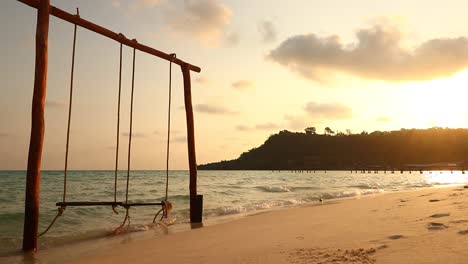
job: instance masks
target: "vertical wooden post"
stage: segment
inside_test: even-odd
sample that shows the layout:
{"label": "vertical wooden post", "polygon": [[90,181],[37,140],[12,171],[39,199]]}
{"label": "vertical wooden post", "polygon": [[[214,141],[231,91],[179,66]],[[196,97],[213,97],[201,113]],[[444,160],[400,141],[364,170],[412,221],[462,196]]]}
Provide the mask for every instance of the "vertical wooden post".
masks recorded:
{"label": "vertical wooden post", "polygon": [[39,213],[40,174],[41,161],[44,133],[44,109],[46,92],[47,78],[48,50],[49,14],[50,4],[50,0],[40,0],[38,9],[36,33],[36,48],[34,88],[32,104],[32,115],[30,141],[28,159],[25,199],[25,210],[23,240],[23,251],[37,250],[37,240]]}
{"label": "vertical wooden post", "polygon": [[190,195],[190,219],[192,223],[198,223],[202,222],[202,197],[197,196],[197,172],[196,155],[195,146],[194,125],[193,110],[192,106],[191,91],[191,86],[190,69],[189,64],[183,64],[181,67],[183,76],[184,88],[184,96],[186,116],[187,128],[188,157],[189,159],[190,181],[189,185]]}

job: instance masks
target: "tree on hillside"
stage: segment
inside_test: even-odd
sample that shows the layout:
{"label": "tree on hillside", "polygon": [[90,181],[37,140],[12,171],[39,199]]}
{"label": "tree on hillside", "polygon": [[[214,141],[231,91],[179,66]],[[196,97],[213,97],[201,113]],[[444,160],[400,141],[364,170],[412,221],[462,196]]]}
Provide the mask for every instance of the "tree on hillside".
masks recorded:
{"label": "tree on hillside", "polygon": [[316,133],[316,127],[309,127],[305,129],[305,133],[307,134],[311,134],[315,135]]}
{"label": "tree on hillside", "polygon": [[363,169],[369,166],[398,170],[413,164],[432,164],[437,163],[446,164],[458,163],[460,169],[468,170],[468,129],[444,129],[440,128],[422,129],[408,129],[392,131],[376,131],[369,133],[365,131],[356,133],[351,136],[344,136],[338,130],[333,134],[329,126],[325,133],[329,136],[313,136],[298,132],[291,132],[284,130],[271,136],[262,144],[244,153],[237,159],[212,163],[198,166],[202,169],[235,170],[291,170],[295,169],[326,170],[350,170]]}
{"label": "tree on hillside", "polygon": [[324,130],[324,134],[327,135],[332,135],[336,133],[329,127],[326,127]]}

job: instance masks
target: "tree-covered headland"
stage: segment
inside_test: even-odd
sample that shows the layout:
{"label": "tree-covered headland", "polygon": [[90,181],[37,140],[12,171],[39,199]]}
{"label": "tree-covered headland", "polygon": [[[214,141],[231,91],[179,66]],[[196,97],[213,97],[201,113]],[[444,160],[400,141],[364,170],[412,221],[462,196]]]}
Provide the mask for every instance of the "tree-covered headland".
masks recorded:
{"label": "tree-covered headland", "polygon": [[371,133],[363,132],[359,134],[354,134],[349,131],[335,133],[330,127],[325,128],[324,134],[318,134],[314,127],[305,128],[305,133],[284,130],[271,136],[260,146],[243,153],[236,159],[200,165],[198,169],[205,170],[347,170],[376,168],[382,170],[399,169],[440,163],[455,164],[461,168],[466,166],[464,161],[468,161],[468,129],[431,128],[427,129],[402,129],[398,131],[376,131]]}

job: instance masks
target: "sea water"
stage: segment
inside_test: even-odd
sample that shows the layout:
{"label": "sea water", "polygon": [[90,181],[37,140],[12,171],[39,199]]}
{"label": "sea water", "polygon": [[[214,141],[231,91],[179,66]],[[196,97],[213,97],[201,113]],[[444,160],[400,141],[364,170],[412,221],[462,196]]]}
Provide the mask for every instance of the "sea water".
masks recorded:
{"label": "sea water", "polygon": [[[211,221],[232,216],[233,218],[263,210],[317,203],[321,199],[325,200],[423,188],[466,184],[468,180],[468,175],[459,171],[449,172],[435,172],[356,173],[348,171],[305,171],[301,173],[288,171],[198,171],[198,193],[204,195],[203,214],[205,221]],[[115,214],[110,206],[94,206],[92,207],[68,207],[49,232],[39,239],[39,244],[42,249],[79,241],[97,239],[110,235],[114,229],[122,223],[125,215],[125,209],[117,208],[119,214]],[[26,171],[0,171],[0,256],[9,255],[21,248],[23,225]],[[68,175],[66,201],[114,201],[114,171],[70,171]],[[159,202],[165,198],[166,171],[132,171],[130,174],[128,202]],[[41,177],[40,202],[40,220],[39,231],[43,231],[58,212],[55,203],[63,200],[63,171],[43,171]],[[169,179],[168,200],[172,202],[174,206],[171,218],[176,224],[188,223],[189,218],[189,171],[169,171]],[[155,214],[161,207],[133,207],[129,210],[131,231],[146,231],[154,227],[151,223]],[[125,201],[126,172],[121,170],[118,174],[117,201]]]}

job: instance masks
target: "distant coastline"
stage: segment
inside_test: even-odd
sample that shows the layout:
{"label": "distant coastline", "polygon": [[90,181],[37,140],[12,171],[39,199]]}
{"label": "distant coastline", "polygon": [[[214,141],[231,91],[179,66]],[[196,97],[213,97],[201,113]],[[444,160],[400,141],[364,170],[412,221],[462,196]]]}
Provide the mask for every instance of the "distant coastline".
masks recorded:
{"label": "distant coastline", "polygon": [[200,165],[197,169],[204,170],[359,170],[388,170],[412,170],[416,171],[431,170],[465,170],[468,166],[468,129],[453,129],[436,127],[428,129],[403,129],[396,131],[376,131],[371,133],[363,132],[359,134],[330,133],[318,134],[309,128],[303,133],[284,130],[269,137],[262,145],[241,154],[239,158],[232,160],[227,160]]}

